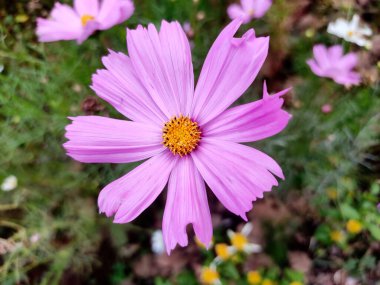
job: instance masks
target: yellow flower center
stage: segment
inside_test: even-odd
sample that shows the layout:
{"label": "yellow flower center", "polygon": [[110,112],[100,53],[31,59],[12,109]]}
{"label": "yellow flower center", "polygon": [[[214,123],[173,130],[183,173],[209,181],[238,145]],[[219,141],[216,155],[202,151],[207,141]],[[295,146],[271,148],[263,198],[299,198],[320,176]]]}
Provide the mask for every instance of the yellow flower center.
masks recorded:
{"label": "yellow flower center", "polygon": [[338,243],[342,241],[343,239],[343,233],[340,231],[335,230],[337,231],[332,231],[330,235],[332,241],[333,240],[334,242],[338,242]]}
{"label": "yellow flower center", "polygon": [[211,285],[215,283],[219,280],[219,274],[215,269],[209,268],[203,268],[201,276],[201,281],[206,284],[210,284]]}
{"label": "yellow flower center", "polygon": [[201,132],[197,123],[193,121],[188,117],[182,115],[178,117],[173,117],[170,121],[165,124],[163,130],[163,144],[175,155],[184,156],[188,154],[196,148],[201,138]]}
{"label": "yellow flower center", "polygon": [[228,245],[223,243],[219,243],[221,244],[216,244],[215,249],[216,253],[219,258],[223,260],[227,260],[231,255],[229,251]]}
{"label": "yellow flower center", "polygon": [[247,279],[249,284],[252,285],[260,284],[262,280],[261,274],[257,271],[249,271],[247,275]]}
{"label": "yellow flower center", "polygon": [[245,246],[248,242],[247,237],[240,233],[235,233],[231,238],[231,242],[232,244],[237,250],[242,251],[243,251]]}
{"label": "yellow flower center", "polygon": [[362,225],[359,221],[351,219],[351,220],[348,221],[346,225],[347,231],[352,234],[357,234],[362,231]]}
{"label": "yellow flower center", "polygon": [[91,21],[95,19],[93,16],[85,14],[85,15],[82,16],[81,19],[82,26],[85,27],[89,21]]}
{"label": "yellow flower center", "polygon": [[272,281],[268,279],[264,279],[262,283],[260,284],[263,285],[272,285],[275,283],[273,282]]}
{"label": "yellow flower center", "polygon": [[353,31],[348,31],[347,33],[349,37],[351,37],[356,33]]}

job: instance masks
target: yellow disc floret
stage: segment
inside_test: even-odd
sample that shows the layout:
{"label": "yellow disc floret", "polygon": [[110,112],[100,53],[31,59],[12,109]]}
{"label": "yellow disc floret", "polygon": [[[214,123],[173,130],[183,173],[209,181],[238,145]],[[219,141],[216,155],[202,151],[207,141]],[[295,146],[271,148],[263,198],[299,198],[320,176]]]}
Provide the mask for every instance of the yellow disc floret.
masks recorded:
{"label": "yellow disc floret", "polygon": [[211,285],[218,284],[219,278],[219,274],[216,270],[216,269],[210,267],[206,267],[202,269],[201,278],[202,283],[205,284]]}
{"label": "yellow disc floret", "polygon": [[256,271],[252,271],[248,272],[247,276],[247,280],[250,285],[256,285],[260,284],[262,280],[262,276],[261,276],[260,272]]}
{"label": "yellow disc floret", "polygon": [[184,156],[188,154],[196,148],[201,138],[201,133],[198,124],[188,117],[182,116],[177,117],[173,117],[170,121],[165,124],[163,130],[163,144],[175,155]]}
{"label": "yellow disc floret", "polygon": [[352,219],[348,221],[346,225],[347,231],[352,234],[357,234],[361,232],[362,230],[362,224],[357,220]]}
{"label": "yellow disc floret", "polygon": [[231,238],[231,243],[237,250],[242,251],[243,251],[245,247],[248,243],[247,237],[244,235],[240,233],[234,233],[234,234]]}
{"label": "yellow disc floret", "polygon": [[81,19],[82,26],[85,27],[89,21],[91,21],[95,19],[93,16],[85,14],[85,15],[82,16]]}

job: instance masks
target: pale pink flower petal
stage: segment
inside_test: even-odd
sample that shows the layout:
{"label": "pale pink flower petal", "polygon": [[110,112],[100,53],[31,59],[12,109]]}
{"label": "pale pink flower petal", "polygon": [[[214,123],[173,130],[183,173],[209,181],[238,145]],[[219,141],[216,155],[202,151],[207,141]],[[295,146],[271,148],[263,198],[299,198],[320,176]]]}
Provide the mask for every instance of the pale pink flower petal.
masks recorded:
{"label": "pale pink flower petal", "polygon": [[145,122],[151,124],[155,124],[161,127],[168,119],[152,99],[138,77],[131,62],[130,58],[122,53],[117,53],[110,50],[110,54],[102,59],[103,63],[107,69],[99,70],[93,75],[92,82],[92,88],[100,97],[108,102],[112,105],[122,114],[132,120],[139,122]]}
{"label": "pale pink flower petal", "polygon": [[[95,17],[98,15],[99,9],[99,0],[74,0],[74,8],[79,15],[80,16],[85,16],[83,15]],[[109,0],[103,0],[103,2],[107,2]]]}
{"label": "pale pink flower petal", "polygon": [[261,140],[272,136],[282,131],[287,125],[291,117],[290,114],[283,110],[282,108],[284,101],[281,97],[289,91],[289,89],[284,90],[271,96],[268,94],[266,85],[264,82],[263,99],[250,103],[231,108],[232,109],[227,110],[204,126],[202,128],[204,136],[237,142],[249,142]]}
{"label": "pale pink flower petal", "polygon": [[193,74],[190,45],[181,25],[177,22],[168,23],[163,20],[160,33],[158,33],[154,25],[150,24],[147,29],[140,26],[135,30],[128,30],[127,35],[127,41],[129,54],[137,76],[142,79],[142,82],[153,99],[165,114],[169,118],[175,115],[188,114],[191,105],[193,89]]}
{"label": "pale pink flower petal", "polygon": [[240,216],[247,221],[246,212],[252,209],[252,202],[258,198],[262,198],[264,192],[271,190],[272,186],[277,186],[278,183],[272,173],[281,178],[284,177],[281,169],[273,159],[261,152],[250,147],[231,142],[214,139],[204,138],[196,151],[191,153],[196,166],[204,179],[216,196],[227,209],[233,213]]}
{"label": "pale pink flower petal", "polygon": [[236,19],[240,19],[244,22],[242,23],[247,23],[251,21],[251,17],[246,13],[245,12],[241,6],[236,4],[232,4],[228,7],[227,12],[229,16],[232,20]]}
{"label": "pale pink flower petal", "polygon": [[130,0],[101,0],[101,7],[99,7],[99,0],[74,0],[74,9],[69,6],[64,4],[56,3],[51,12],[51,16],[47,19],[38,18],[36,33],[40,42],[48,42],[64,40],[76,40],[79,45],[83,42],[92,34],[97,30],[105,30],[126,20],[133,14],[134,10],[133,2]]}
{"label": "pale pink flower petal", "polygon": [[158,154],[165,150],[162,145],[162,133],[161,129],[153,125],[109,118],[96,116],[81,116],[72,118],[72,123],[66,127],[66,138],[70,139],[64,145],[68,155],[78,161],[88,163],[125,163],[142,160]]}
{"label": "pale pink flower petal", "polygon": [[272,4],[272,1],[270,0],[255,0],[253,3],[253,8],[252,6],[253,14],[254,18],[260,18],[264,16],[267,11],[268,11]]}
{"label": "pale pink flower petal", "polygon": [[134,5],[132,0],[103,0],[101,6],[97,19],[101,25],[99,29],[104,30],[108,29],[127,20],[133,15],[134,11]]}
{"label": "pale pink flower petal", "polygon": [[321,77],[325,77],[333,79],[336,83],[341,84],[347,86],[356,85],[360,84],[361,78],[359,74],[351,69],[356,67],[358,60],[356,53],[349,53],[343,56],[343,49],[341,46],[337,45],[327,48],[322,45],[316,45],[313,49],[314,58],[307,60],[307,63],[313,72],[317,75]]}
{"label": "pale pink flower petal", "polygon": [[212,236],[212,227],[210,210],[209,209],[204,181],[195,166],[191,156],[186,156],[179,160],[176,166],[173,170],[170,176],[168,189],[168,193],[163,220],[163,231],[166,248],[168,255],[173,248],[178,244],[185,247],[188,243],[186,228],[187,224],[192,224],[196,235],[201,242],[207,246],[210,244]]}
{"label": "pale pink flower petal", "polygon": [[256,77],[266,58],[268,52],[269,42],[269,37],[264,37],[256,38],[253,28],[244,34],[242,38],[234,38],[235,33],[241,24],[241,20],[235,20],[223,30],[211,48],[204,63],[195,92],[194,99],[193,116],[200,124],[204,124],[217,116],[227,108],[246,91]]}
{"label": "pale pink flower petal", "polygon": [[79,17],[75,11],[69,6],[64,4],[56,3],[51,13],[51,18],[47,19],[37,18],[37,28],[36,32],[40,42],[49,42],[61,40],[75,40],[81,35],[82,31],[82,26],[81,21]]}
{"label": "pale pink flower petal", "polygon": [[105,187],[100,193],[98,200],[99,209],[101,213],[105,213],[108,217],[115,215],[114,223],[126,223],[132,221],[148,207],[149,207],[161,192],[167,183],[170,174],[177,160],[171,153],[165,152],[151,158],[122,177],[114,181]]}

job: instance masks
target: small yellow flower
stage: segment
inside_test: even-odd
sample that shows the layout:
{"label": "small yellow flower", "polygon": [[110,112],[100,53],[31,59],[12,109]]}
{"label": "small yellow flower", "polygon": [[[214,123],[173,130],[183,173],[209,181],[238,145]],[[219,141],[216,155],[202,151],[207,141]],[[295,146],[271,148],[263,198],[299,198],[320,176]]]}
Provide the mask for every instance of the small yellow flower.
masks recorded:
{"label": "small yellow flower", "polygon": [[240,233],[235,233],[231,238],[231,242],[232,244],[237,250],[242,251],[243,251],[245,247],[248,243],[247,237]]}
{"label": "small yellow flower", "polygon": [[338,196],[338,193],[336,188],[332,187],[328,188],[326,190],[327,195],[330,200],[336,200]]}
{"label": "small yellow flower", "polygon": [[262,283],[260,284],[263,285],[274,285],[274,282],[269,279],[264,279]]}
{"label": "small yellow flower", "polygon": [[361,232],[362,230],[362,224],[357,220],[351,219],[347,222],[346,227],[348,232],[352,234],[357,234]]}
{"label": "small yellow flower", "polygon": [[220,280],[220,276],[215,267],[209,266],[211,267],[205,267],[202,269],[201,276],[201,281],[203,284],[212,285],[216,285],[221,284]]}
{"label": "small yellow flower", "polygon": [[294,281],[289,284],[290,285],[302,285],[304,284],[298,281]]}
{"label": "small yellow flower", "polygon": [[217,257],[224,261],[230,258],[231,257],[233,253],[231,247],[224,243],[220,243],[215,245],[215,249]]}
{"label": "small yellow flower", "polygon": [[252,285],[260,284],[262,280],[262,278],[260,272],[256,271],[249,271],[247,275],[247,279],[249,284]]}
{"label": "small yellow flower", "polygon": [[330,235],[331,240],[338,243],[342,242],[344,238],[344,234],[341,231],[335,230],[331,232]]}

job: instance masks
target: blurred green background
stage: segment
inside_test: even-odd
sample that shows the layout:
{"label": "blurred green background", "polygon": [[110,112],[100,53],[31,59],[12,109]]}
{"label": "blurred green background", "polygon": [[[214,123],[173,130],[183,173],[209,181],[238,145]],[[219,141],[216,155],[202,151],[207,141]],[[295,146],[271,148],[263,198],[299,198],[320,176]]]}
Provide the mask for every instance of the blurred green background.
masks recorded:
{"label": "blurred green background", "polygon": [[[208,265],[215,256],[213,248],[207,251],[192,241],[187,248],[177,248],[170,257],[152,252],[151,237],[155,229],[160,229],[165,195],[161,195],[156,202],[131,224],[115,225],[103,215],[99,215],[96,203],[97,195],[103,186],[127,172],[136,165],[80,164],[67,157],[63,149],[65,125],[69,123],[67,116],[93,114],[120,118],[120,114],[90,91],[91,75],[101,66],[101,57],[107,54],[108,48],[126,53],[125,28],[152,22],[157,25],[164,19],[190,23],[192,31],[188,33],[192,46],[194,68],[197,76],[212,43],[220,31],[229,22],[225,10],[233,1],[211,0],[136,0],[136,13],[124,24],[94,35],[80,47],[74,42],[38,43],[35,34],[35,20],[37,16],[47,16],[55,1],[48,0],[0,1],[0,182],[12,175],[17,178],[17,187],[12,191],[0,191],[0,284],[157,284],[200,284],[201,267]],[[372,50],[363,49],[327,34],[325,25],[338,17],[350,17],[357,12],[377,34],[380,27],[380,1],[318,0],[276,0],[267,15],[242,27],[239,34],[254,26],[257,35],[271,35],[270,53],[264,67],[251,87],[236,104],[252,101],[261,97],[263,79],[267,80],[269,92],[274,92],[292,86],[292,92],[286,96],[286,109],[294,116],[288,127],[282,134],[254,145],[276,159],[284,170],[286,181],[254,205],[249,218],[254,227],[250,240],[263,246],[263,252],[227,261],[221,265],[220,278],[223,284],[248,284],[247,272],[254,270],[270,283],[256,283],[265,285],[276,284],[347,284],[379,285],[380,275],[380,215],[376,207],[380,199],[380,94],[379,89],[380,47],[375,45]],[[359,70],[363,78],[362,85],[349,89],[339,86],[330,80],[316,77],[304,62],[312,56],[312,46],[317,43],[333,44],[342,43],[347,51],[357,51],[360,57]],[[227,229],[239,230],[243,221],[229,213],[210,195],[215,243],[228,242]],[[322,113],[321,108],[325,103],[332,106],[331,113]],[[351,231],[350,223],[361,227],[359,231]]]}

